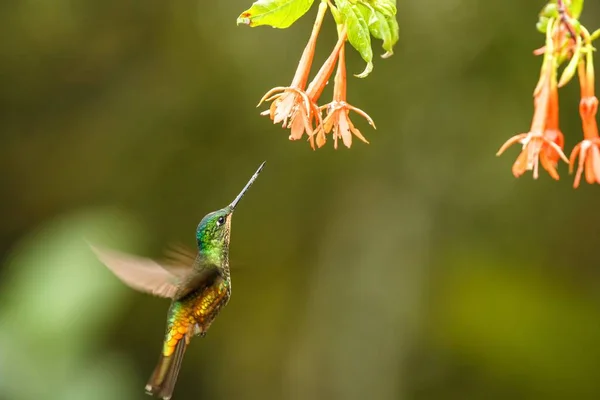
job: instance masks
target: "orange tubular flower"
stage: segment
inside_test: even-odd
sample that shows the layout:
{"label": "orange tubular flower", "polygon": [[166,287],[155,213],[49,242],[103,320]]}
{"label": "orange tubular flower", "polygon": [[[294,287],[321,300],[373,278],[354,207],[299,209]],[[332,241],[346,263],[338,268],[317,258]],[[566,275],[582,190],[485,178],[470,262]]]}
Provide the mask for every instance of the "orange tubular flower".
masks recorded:
{"label": "orange tubular flower", "polygon": [[[314,111],[318,112],[318,108],[310,98],[305,91],[315,51],[318,35],[327,9],[327,5],[324,1],[320,3],[317,16],[309,41],[304,50],[300,61],[292,82],[289,87],[276,87],[268,91],[259,102],[258,107],[265,101],[270,101],[274,100],[269,109],[261,113],[261,115],[268,115],[275,125],[283,121],[282,127],[286,128],[291,128],[290,140],[298,139],[305,130],[312,133],[311,120],[314,116]],[[293,116],[300,116],[300,119],[293,118]]]}
{"label": "orange tubular flower", "polygon": [[341,137],[343,143],[347,148],[351,148],[353,134],[365,143],[369,143],[357,128],[355,128],[349,117],[349,112],[352,110],[367,119],[368,123],[375,128],[374,122],[368,114],[361,110],[346,103],[346,87],[347,89],[345,58],[345,49],[346,31],[345,29],[340,32],[340,42],[342,45],[339,51],[338,67],[335,77],[334,86],[333,101],[327,105],[320,107],[327,109],[327,115],[323,122],[323,128],[317,133],[317,146],[321,147],[326,143],[326,138],[325,134],[333,130],[334,144],[334,148],[337,149],[338,141]]}
{"label": "orange tubular flower", "polygon": [[[545,45],[533,53],[537,55],[544,55],[539,81],[534,91],[534,114],[530,131],[516,136],[507,141],[496,154],[501,155],[510,145],[518,142],[523,146],[522,151],[512,167],[513,174],[518,178],[527,170],[533,170],[534,179],[538,178],[539,162],[551,177],[558,180],[557,165],[561,158],[569,164],[570,173],[573,173],[578,156],[577,170],[573,184],[574,188],[578,187],[585,171],[585,179],[589,184],[600,183],[600,138],[596,117],[599,101],[595,94],[594,83],[593,51],[592,41],[600,36],[600,29],[591,34],[578,20],[583,3],[566,0],[554,0],[548,2],[540,14],[538,29],[546,34]],[[585,139],[575,146],[568,161],[563,153],[564,137],[559,127],[559,114],[558,89],[570,82],[577,72],[580,81],[581,93],[579,109]],[[564,63],[561,77],[557,81],[557,69]]]}
{"label": "orange tubular flower", "polygon": [[[296,140],[301,138],[305,130],[308,136],[312,148],[315,149],[315,132],[321,132],[323,123],[320,110],[315,103],[319,98],[332,74],[339,56],[346,40],[345,29],[344,30],[344,35],[338,38],[338,41],[332,52],[317,73],[309,85],[306,91],[307,95],[314,106],[314,117],[317,121],[317,127],[316,131],[311,129],[311,125],[300,125],[296,128],[297,123],[295,121],[299,114],[304,120],[307,116],[302,109],[298,108],[292,116],[292,122],[290,123],[292,127],[292,133],[289,140]],[[317,141],[318,143],[318,134]]]}
{"label": "orange tubular flower", "polygon": [[544,151],[540,153],[540,161],[544,169],[547,170],[553,179],[558,180],[559,176],[556,169],[559,160],[561,156],[566,163],[567,161],[566,157],[562,151],[564,147],[564,136],[559,127],[559,107],[558,88],[556,78],[556,70],[550,80],[550,94],[547,107],[546,124],[543,137],[550,143],[555,145],[559,148],[558,152],[553,145],[545,146]]}
{"label": "orange tubular flower", "polygon": [[585,66],[582,60],[578,66],[578,71],[581,89],[581,97],[579,109],[584,133],[584,140],[577,145],[573,150],[570,157],[570,168],[572,173],[577,156],[579,156],[579,162],[577,171],[574,182],[574,188],[578,188],[584,169],[586,181],[590,184],[600,183],[600,139],[596,119],[596,115],[598,107],[598,100],[595,95],[594,86],[594,73],[591,49],[586,55]]}
{"label": "orange tubular flower", "polygon": [[547,54],[542,71],[542,75],[534,93],[534,114],[531,127],[529,132],[517,135],[508,140],[497,153],[498,157],[513,144],[518,143],[522,144],[522,151],[513,165],[512,170],[514,176],[518,177],[528,170],[533,170],[533,176],[536,180],[539,175],[539,162],[554,180],[559,178],[556,168],[559,157],[568,163],[567,159],[562,150],[564,143],[564,137],[558,126],[558,89],[555,64],[552,56]]}
{"label": "orange tubular flower", "polygon": [[569,162],[563,152],[564,137],[559,128],[559,108],[557,75],[558,59],[566,51],[571,51],[565,33],[568,27],[558,20],[549,20],[546,32],[546,43],[544,47],[534,53],[544,55],[539,81],[534,91],[534,114],[529,132],[517,135],[508,140],[497,152],[497,156],[501,155],[507,148],[516,143],[522,144],[522,151],[513,165],[512,170],[514,176],[518,177],[528,170],[533,170],[533,178],[537,179],[539,175],[539,163],[549,173],[552,178],[558,180],[559,176],[556,168],[559,158]]}

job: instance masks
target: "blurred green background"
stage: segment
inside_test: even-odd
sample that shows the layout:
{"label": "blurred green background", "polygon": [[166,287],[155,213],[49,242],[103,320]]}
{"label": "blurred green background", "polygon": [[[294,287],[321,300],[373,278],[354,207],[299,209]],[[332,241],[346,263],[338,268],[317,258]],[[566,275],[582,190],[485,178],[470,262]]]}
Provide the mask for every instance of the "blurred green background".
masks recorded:
{"label": "blurred green background", "polygon": [[[203,215],[230,202],[263,159],[268,165],[235,214],[232,239],[233,297],[204,339],[192,342],[179,377],[174,399],[596,399],[600,398],[600,290],[598,188],[585,185],[574,192],[565,164],[560,166],[561,181],[512,177],[510,168],[519,151],[515,147],[498,159],[494,153],[510,136],[528,130],[532,113],[532,93],[542,61],[531,54],[544,40],[534,27],[544,1],[507,1],[443,0],[399,1],[400,41],[391,60],[377,60],[371,77],[349,80],[348,101],[370,113],[378,125],[377,132],[355,118],[370,144],[334,151],[332,142],[314,153],[305,142],[288,142],[286,132],[258,114],[255,103],[271,87],[289,84],[310,30],[316,8],[289,29],[236,27],[235,20],[251,1],[55,1],[5,0],[0,5],[0,183],[2,190],[0,236],[0,400],[147,399],[142,389],[159,355],[168,302],[129,290],[93,257],[83,239],[155,258],[172,241],[193,246],[196,225]],[[561,90],[561,124],[568,152],[582,137],[578,111],[578,83]],[[316,69],[335,44],[335,28],[329,15],[318,43]],[[600,26],[600,4],[587,1],[582,20],[591,30]],[[348,55],[348,73],[358,73],[365,67],[355,51]],[[328,102],[332,91],[328,87],[321,100]]]}

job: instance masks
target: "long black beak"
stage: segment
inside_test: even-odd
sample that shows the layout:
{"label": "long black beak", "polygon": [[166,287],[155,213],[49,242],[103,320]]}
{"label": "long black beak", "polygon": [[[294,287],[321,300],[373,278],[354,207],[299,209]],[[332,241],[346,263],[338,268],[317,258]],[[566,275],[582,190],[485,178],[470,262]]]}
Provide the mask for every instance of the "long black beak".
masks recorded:
{"label": "long black beak", "polygon": [[247,191],[257,178],[260,173],[265,165],[266,161],[262,163],[243,189],[237,196],[229,206],[232,213],[235,208],[241,199]]}

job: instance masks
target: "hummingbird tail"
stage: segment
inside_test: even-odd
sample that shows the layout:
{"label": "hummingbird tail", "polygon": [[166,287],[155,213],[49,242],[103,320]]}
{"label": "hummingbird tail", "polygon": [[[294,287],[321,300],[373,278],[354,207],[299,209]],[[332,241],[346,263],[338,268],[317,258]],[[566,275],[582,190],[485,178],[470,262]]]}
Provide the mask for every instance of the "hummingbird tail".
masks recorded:
{"label": "hummingbird tail", "polygon": [[187,342],[185,334],[177,344],[173,353],[169,356],[165,356],[161,353],[158,363],[153,372],[145,388],[145,389],[148,394],[156,396],[164,400],[169,400],[173,393],[174,388],[182,362],[185,351],[187,347]]}

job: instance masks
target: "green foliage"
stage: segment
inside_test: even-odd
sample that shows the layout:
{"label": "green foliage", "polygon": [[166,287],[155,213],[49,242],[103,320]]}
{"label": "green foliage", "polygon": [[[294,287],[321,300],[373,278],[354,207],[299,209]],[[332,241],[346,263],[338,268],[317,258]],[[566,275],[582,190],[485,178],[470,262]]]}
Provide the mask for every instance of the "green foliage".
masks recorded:
{"label": "green foliage", "polygon": [[369,19],[369,26],[372,36],[383,41],[382,47],[386,50],[385,56],[393,54],[393,49],[394,39],[392,35],[392,27],[381,13],[375,10],[372,14],[374,18]]}
{"label": "green foliage", "polygon": [[[371,46],[371,36],[383,41],[382,47],[385,51],[382,57],[387,58],[393,54],[393,46],[397,43],[399,36],[399,28],[396,19],[397,8],[395,0],[335,0],[335,6],[329,2],[331,11],[337,23],[346,26],[348,39],[351,45],[356,49],[367,64],[363,72],[355,76],[364,78],[373,70],[373,52]],[[238,25],[244,24],[252,27],[266,25],[276,28],[286,28],[290,26],[307,12],[315,0],[258,0],[247,10],[240,15],[237,20]]]}
{"label": "green foliage", "polygon": [[[535,27],[542,33],[546,33],[547,25],[548,21],[552,18],[559,18],[559,8],[556,0],[552,0],[546,4],[539,14],[539,19]],[[583,0],[572,0],[568,6],[568,11],[570,16],[576,23],[581,14],[583,8],[584,2]]]}
{"label": "green foliage", "polygon": [[373,68],[372,57],[373,59],[373,52],[371,46],[371,35],[375,38],[383,41],[382,46],[386,53],[381,56],[387,58],[393,54],[393,46],[397,43],[399,36],[399,29],[396,17],[396,8],[395,1],[391,0],[369,0],[365,1],[339,0],[335,0],[336,8],[334,14],[338,23],[346,25],[349,42],[359,53],[367,65],[364,71],[356,76],[362,78],[367,77]]}
{"label": "green foliage", "polygon": [[569,7],[569,11],[571,15],[574,19],[578,19],[580,16],[583,8],[584,2],[584,0],[572,0],[570,5]]}
{"label": "green foliage", "polygon": [[373,55],[370,37],[369,26],[365,17],[368,13],[368,9],[361,3],[354,4],[347,0],[336,0],[336,4],[342,18],[342,22],[346,25],[347,30],[348,40],[352,46],[356,49],[367,64],[365,70],[357,77],[366,77],[372,71],[373,67],[372,61]]}
{"label": "green foliage", "polygon": [[264,25],[268,25],[277,28],[283,29],[290,26],[307,12],[313,4],[314,0],[258,0],[247,10],[240,15],[237,20],[237,24],[244,24],[252,27]]}
{"label": "green foliage", "polygon": [[380,2],[376,2],[369,8],[370,12],[369,19],[369,28],[372,36],[383,41],[382,48],[387,52],[381,56],[387,58],[393,54],[393,47],[397,42],[399,38],[399,29],[397,21],[395,17],[396,13],[396,9],[395,4],[390,1],[382,1]]}

